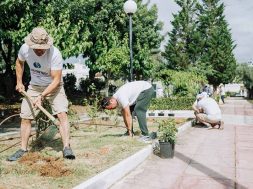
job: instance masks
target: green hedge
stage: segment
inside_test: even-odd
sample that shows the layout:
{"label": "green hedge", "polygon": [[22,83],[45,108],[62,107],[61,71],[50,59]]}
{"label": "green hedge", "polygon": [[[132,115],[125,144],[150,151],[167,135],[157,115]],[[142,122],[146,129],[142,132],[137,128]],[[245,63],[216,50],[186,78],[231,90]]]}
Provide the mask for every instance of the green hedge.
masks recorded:
{"label": "green hedge", "polygon": [[195,98],[183,97],[171,97],[169,98],[156,98],[152,99],[149,109],[150,110],[190,110],[192,109],[192,105],[196,99]]}

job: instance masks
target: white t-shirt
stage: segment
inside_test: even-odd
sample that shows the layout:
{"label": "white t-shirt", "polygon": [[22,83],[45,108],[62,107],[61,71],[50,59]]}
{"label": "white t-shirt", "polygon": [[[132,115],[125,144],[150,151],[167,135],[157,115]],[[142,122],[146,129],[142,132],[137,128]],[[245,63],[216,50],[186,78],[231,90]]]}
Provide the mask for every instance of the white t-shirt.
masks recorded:
{"label": "white t-shirt", "polygon": [[33,85],[44,86],[48,86],[52,81],[51,74],[51,70],[62,70],[63,65],[63,61],[62,56],[60,52],[56,47],[52,46],[41,56],[37,56],[33,50],[33,49],[29,48],[29,46],[25,44],[23,44],[20,49],[18,54],[18,58],[22,61],[26,61],[28,64],[30,69],[31,79],[30,84]]}
{"label": "white t-shirt", "polygon": [[220,94],[225,96],[225,89],[223,85],[220,89]]}
{"label": "white t-shirt", "polygon": [[130,82],[125,84],[119,88],[113,96],[118,102],[121,107],[124,108],[129,105],[129,106],[133,105],[141,92],[152,87],[152,86],[149,82],[145,81],[133,81],[135,82]]}
{"label": "white t-shirt", "polygon": [[198,108],[202,108],[204,111],[208,116],[215,116],[216,118],[221,119],[221,111],[217,103],[213,98],[207,97],[208,98],[204,98],[199,101],[198,100],[197,106]]}

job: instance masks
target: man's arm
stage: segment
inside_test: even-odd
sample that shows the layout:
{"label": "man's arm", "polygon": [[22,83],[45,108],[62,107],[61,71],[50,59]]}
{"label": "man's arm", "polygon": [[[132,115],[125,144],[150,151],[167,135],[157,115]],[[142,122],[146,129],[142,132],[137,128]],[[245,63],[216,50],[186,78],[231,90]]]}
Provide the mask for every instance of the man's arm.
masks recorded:
{"label": "man's arm", "polygon": [[42,96],[44,97],[51,93],[60,85],[62,74],[62,70],[52,70],[51,73],[52,81],[50,85],[42,92]]}
{"label": "man's arm", "polygon": [[197,108],[197,103],[196,100],[192,106],[192,110],[193,109],[195,113],[200,113],[198,107]]}
{"label": "man's arm", "polygon": [[17,82],[16,86],[16,90],[19,92],[23,91],[24,89],[25,91],[25,88],[23,84],[22,80],[24,69],[24,61],[21,61],[18,57],[16,60],[16,84]]}
{"label": "man's arm", "polygon": [[129,137],[130,135],[131,137],[133,133],[132,132],[132,118],[130,110],[130,108],[131,107],[127,106],[126,107],[122,109],[122,113],[124,121],[125,124],[128,130]]}
{"label": "man's arm", "polygon": [[52,70],[51,73],[52,81],[50,85],[42,92],[40,96],[36,97],[38,98],[34,101],[34,105],[35,104],[39,103],[37,104],[41,105],[41,103],[44,97],[51,93],[60,85],[62,73],[62,70]]}

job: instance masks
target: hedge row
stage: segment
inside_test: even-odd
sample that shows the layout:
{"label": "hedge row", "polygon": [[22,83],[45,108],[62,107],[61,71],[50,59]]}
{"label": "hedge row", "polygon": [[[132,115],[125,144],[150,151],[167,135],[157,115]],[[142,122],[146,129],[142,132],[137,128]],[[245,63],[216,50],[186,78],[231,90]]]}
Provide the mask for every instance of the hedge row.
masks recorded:
{"label": "hedge row", "polygon": [[196,99],[195,98],[183,97],[171,97],[169,98],[156,98],[152,99],[149,109],[150,110],[190,110],[192,109],[192,105]]}

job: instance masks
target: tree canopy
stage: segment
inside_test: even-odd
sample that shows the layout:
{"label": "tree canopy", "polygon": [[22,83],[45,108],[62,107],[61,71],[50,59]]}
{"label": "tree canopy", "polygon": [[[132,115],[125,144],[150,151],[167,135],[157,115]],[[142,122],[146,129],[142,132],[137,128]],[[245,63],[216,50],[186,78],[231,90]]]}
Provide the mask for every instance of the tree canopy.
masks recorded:
{"label": "tree canopy", "polygon": [[[77,56],[81,54],[88,59],[87,64],[90,69],[90,77],[94,78],[96,72],[102,72],[106,78],[121,78],[126,79],[129,74],[129,67],[128,26],[128,16],[124,13],[123,8],[124,0],[115,0],[108,2],[101,0],[75,0],[71,1],[61,0],[43,0],[39,1],[35,0],[19,1],[9,0],[5,0],[0,3],[0,39],[1,43],[0,47],[1,67],[6,69],[6,72],[14,78],[14,66],[16,57],[19,49],[23,42],[24,37],[35,27],[40,26],[44,27],[54,39],[54,45],[59,48],[64,58],[72,56]],[[149,8],[140,0],[137,1],[138,7],[138,11],[133,17],[133,35],[134,73],[137,79],[147,78],[152,71],[152,55],[151,50],[159,47],[163,38],[160,33],[163,24],[157,20],[157,7],[154,5]],[[13,85],[15,79],[12,80]]]}

